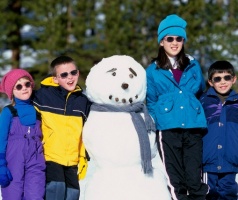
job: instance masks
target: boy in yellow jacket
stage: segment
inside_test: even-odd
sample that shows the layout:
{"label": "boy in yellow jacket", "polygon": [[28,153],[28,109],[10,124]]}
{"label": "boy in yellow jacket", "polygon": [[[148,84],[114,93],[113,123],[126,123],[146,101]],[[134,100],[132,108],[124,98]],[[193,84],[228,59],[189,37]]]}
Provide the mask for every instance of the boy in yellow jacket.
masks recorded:
{"label": "boy in yellow jacket", "polygon": [[67,56],[59,56],[51,62],[51,75],[44,79],[41,83],[41,88],[35,92],[34,101],[34,105],[39,113],[41,114],[42,122],[43,141],[44,147],[44,153],[46,161],[46,189],[45,200],[78,200],[80,195],[78,175],[83,176],[85,175],[87,162],[85,153],[85,149],[82,143],[82,128],[88,114],[91,103],[83,93],[81,88],[77,85],[79,76],[79,71],[73,59]]}

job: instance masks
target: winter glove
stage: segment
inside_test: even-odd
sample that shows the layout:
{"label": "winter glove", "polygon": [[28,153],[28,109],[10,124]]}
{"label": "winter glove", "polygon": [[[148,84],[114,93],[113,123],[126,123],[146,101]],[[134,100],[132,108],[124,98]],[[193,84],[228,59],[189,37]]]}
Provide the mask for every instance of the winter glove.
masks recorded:
{"label": "winter glove", "polygon": [[86,174],[86,173],[88,166],[87,158],[85,157],[81,157],[79,158],[78,171],[78,180],[81,180],[85,178]]}
{"label": "winter glove", "polygon": [[0,153],[0,185],[3,187],[7,187],[13,179],[11,174],[8,168],[7,167],[7,162],[5,158],[6,157],[4,153]]}

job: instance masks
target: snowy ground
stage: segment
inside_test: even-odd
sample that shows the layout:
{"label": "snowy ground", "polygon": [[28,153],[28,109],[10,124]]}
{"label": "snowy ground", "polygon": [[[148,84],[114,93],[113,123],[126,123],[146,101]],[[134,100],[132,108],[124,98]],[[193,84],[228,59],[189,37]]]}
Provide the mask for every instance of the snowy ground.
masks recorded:
{"label": "snowy ground", "polygon": [[[94,165],[93,161],[90,161],[88,167],[87,175],[86,176],[84,180],[80,181],[80,187],[81,191],[80,195],[81,195],[79,199],[80,200],[84,200],[84,195],[85,187],[89,179],[92,175],[94,171]],[[1,193],[0,194],[0,200],[2,200]]]}

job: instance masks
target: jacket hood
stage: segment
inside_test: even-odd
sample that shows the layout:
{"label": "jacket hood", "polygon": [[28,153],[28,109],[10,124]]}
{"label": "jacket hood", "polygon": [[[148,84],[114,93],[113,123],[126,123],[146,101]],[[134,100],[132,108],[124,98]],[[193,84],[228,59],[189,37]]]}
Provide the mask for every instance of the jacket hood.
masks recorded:
{"label": "jacket hood", "polygon": [[41,83],[42,85],[47,86],[56,86],[54,87],[60,86],[53,81],[53,76],[48,76],[42,80]]}

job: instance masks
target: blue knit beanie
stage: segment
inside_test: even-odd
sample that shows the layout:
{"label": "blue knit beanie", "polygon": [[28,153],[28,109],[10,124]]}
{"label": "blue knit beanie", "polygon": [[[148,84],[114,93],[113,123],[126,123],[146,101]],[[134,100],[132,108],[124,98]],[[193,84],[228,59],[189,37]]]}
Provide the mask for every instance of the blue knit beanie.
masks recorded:
{"label": "blue knit beanie", "polygon": [[184,41],[188,40],[187,39],[186,32],[185,28],[186,29],[187,22],[178,16],[174,14],[170,15],[168,15],[164,20],[163,19],[159,25],[158,30],[158,43],[167,35],[176,36],[180,36],[184,38]]}

